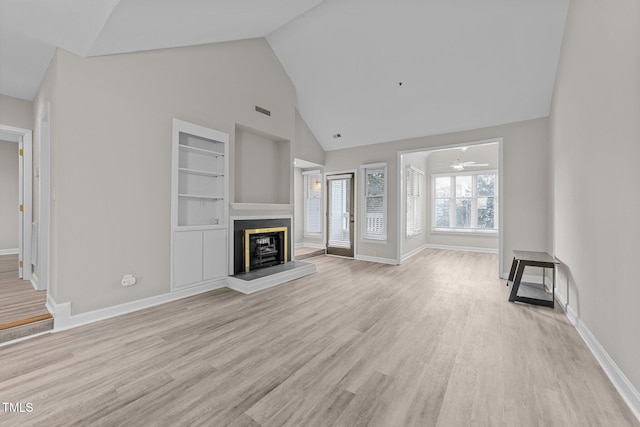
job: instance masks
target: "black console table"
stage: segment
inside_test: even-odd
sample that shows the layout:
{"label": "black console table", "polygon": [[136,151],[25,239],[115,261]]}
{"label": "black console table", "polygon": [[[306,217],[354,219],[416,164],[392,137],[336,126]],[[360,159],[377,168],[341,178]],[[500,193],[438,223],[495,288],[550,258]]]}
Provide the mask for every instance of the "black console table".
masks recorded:
{"label": "black console table", "polygon": [[[555,296],[555,284],[556,276],[555,265],[560,263],[556,258],[545,252],[538,252],[514,250],[514,256],[507,284],[511,286],[511,290],[509,298],[509,302],[521,302],[554,308]],[[541,284],[522,282],[522,277],[526,266],[543,267],[543,283]],[[553,271],[553,278],[551,286],[551,293],[546,292],[546,268],[551,268]]]}

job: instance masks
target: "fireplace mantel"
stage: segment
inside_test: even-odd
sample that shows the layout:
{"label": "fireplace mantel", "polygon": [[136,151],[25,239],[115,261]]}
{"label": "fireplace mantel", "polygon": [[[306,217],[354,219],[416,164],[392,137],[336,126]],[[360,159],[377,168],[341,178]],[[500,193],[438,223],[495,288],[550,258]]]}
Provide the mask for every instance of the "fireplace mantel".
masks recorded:
{"label": "fireplace mantel", "polygon": [[272,211],[279,210],[286,211],[291,210],[294,206],[291,204],[278,204],[256,203],[231,203],[230,205],[233,210],[244,210],[261,211],[259,210]]}

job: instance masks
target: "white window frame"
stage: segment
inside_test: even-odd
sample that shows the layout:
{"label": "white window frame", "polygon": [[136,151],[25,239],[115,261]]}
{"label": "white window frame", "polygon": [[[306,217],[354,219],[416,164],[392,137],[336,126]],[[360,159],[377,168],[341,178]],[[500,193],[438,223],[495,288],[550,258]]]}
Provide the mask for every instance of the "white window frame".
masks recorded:
{"label": "white window frame", "polygon": [[[425,174],[422,170],[412,165],[407,165],[406,170],[406,236],[410,237],[418,235],[423,233],[422,224],[424,216],[423,184],[422,184]],[[416,180],[417,194],[411,194],[410,188],[412,188],[410,181],[410,175]],[[413,198],[413,213],[409,209],[410,203],[408,201]],[[409,220],[411,212],[413,222]]]}
{"label": "white window frame", "polygon": [[[303,216],[304,217],[303,224],[303,233],[304,237],[313,237],[315,238],[322,237],[323,211],[322,204],[323,184],[323,176],[321,170],[302,171],[303,179],[304,193]],[[308,201],[310,198],[308,193],[309,185],[309,180],[311,176],[317,176],[317,178],[320,182],[320,194],[319,198],[320,202],[320,208],[318,222],[320,225],[320,232],[308,232],[309,216]]]}
{"label": "white window frame", "polygon": [[[363,188],[361,201],[362,205],[362,220],[362,239],[380,242],[386,242],[387,238],[387,205],[388,179],[387,162],[380,163],[364,164],[360,166],[362,173]],[[377,234],[369,233],[367,225],[367,199],[370,197],[381,197],[379,196],[371,196],[367,195],[367,178],[368,170],[378,170],[383,169],[384,179],[384,191],[382,196],[383,200],[382,219],[382,233]]]}
{"label": "white window frame", "polygon": [[[432,233],[470,234],[495,236],[499,234],[499,174],[497,170],[479,170],[475,171],[468,171],[453,173],[431,174],[431,218],[432,216],[431,227]],[[472,176],[472,196],[470,198],[472,202],[471,215],[471,228],[451,227],[436,227],[436,188],[435,184],[436,178],[447,177],[451,177],[451,193],[448,199],[450,200],[449,212],[450,224],[455,224],[455,208],[456,204],[455,185],[455,176]],[[494,203],[494,229],[485,229],[477,227],[477,200],[479,196],[477,194],[477,175],[495,174]]]}

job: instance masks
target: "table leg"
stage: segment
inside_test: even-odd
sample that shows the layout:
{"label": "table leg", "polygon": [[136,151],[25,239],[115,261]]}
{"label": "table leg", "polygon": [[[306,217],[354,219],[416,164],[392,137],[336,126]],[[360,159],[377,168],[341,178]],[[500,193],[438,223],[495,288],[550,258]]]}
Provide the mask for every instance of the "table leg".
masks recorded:
{"label": "table leg", "polygon": [[[508,282],[511,281],[513,281],[517,266],[518,262],[518,261],[514,256],[510,272],[508,279]],[[508,283],[506,284],[508,285]]]}
{"label": "table leg", "polygon": [[517,271],[515,277],[513,281],[509,299],[510,302],[515,302],[517,294],[521,281],[526,263],[521,260],[517,266]]}

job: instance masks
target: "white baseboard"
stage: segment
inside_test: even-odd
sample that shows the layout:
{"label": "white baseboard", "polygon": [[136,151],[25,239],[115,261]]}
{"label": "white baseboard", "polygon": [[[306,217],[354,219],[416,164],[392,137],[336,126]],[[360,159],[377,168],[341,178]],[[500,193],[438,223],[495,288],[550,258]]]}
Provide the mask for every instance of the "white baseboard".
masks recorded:
{"label": "white baseboard", "polygon": [[71,314],[71,302],[57,303],[49,295],[46,307],[54,315],[54,332],[57,332],[121,315],[173,301],[221,288],[226,287],[226,278],[218,281],[205,284],[182,290],[174,291],[170,293],[154,296],[114,306],[75,315]]}
{"label": "white baseboard", "polygon": [[297,242],[299,243],[295,243],[295,248],[300,248],[304,247],[304,243],[302,242]]}
{"label": "white baseboard", "polygon": [[409,252],[402,257],[402,261],[404,261],[416,255],[428,247],[427,244],[425,244]]}
{"label": "white baseboard", "polygon": [[306,263],[294,269],[285,271],[249,281],[242,280],[231,276],[227,278],[227,287],[244,294],[249,294],[268,288],[315,273],[317,271],[315,264]]}
{"label": "white baseboard", "polygon": [[0,255],[10,255],[19,254],[19,248],[14,248],[10,249],[0,249]]}
{"label": "white baseboard", "polygon": [[493,253],[497,254],[499,249],[491,248],[472,247],[458,246],[443,245],[433,244],[426,244],[424,248],[439,249],[450,250],[463,251],[474,252],[489,253]]}
{"label": "white baseboard", "polygon": [[561,294],[555,293],[556,299],[565,313],[597,360],[621,396],[639,422],[640,420],[640,393],[629,380],[626,376],[613,360],[573,309],[565,300]]}
{"label": "white baseboard", "polygon": [[36,274],[32,274],[30,281],[33,287],[36,291],[39,291],[39,283],[38,278]]}
{"label": "white baseboard", "polygon": [[399,265],[399,264],[398,260],[394,259],[385,258],[369,256],[361,255],[356,255],[355,258],[357,260],[372,262],[386,264],[395,265]]}

